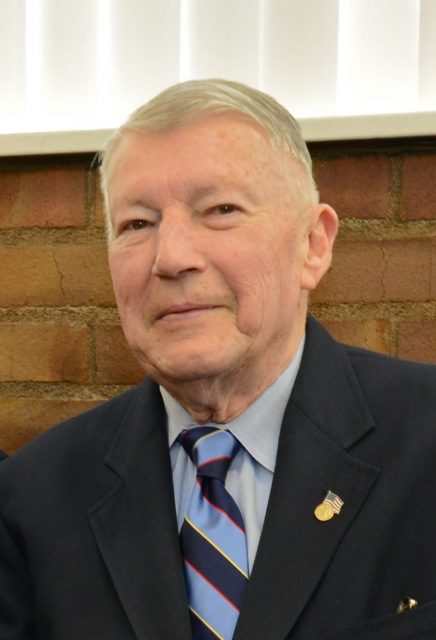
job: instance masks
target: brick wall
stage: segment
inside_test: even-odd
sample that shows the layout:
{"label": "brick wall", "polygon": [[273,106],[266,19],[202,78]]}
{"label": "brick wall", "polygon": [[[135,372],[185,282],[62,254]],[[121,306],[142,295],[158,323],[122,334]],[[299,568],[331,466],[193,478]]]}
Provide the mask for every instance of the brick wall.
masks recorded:
{"label": "brick wall", "polygon": [[[142,374],[121,335],[106,263],[102,206],[91,156],[1,159],[0,169],[0,447],[11,452],[54,423],[97,404],[140,380]],[[436,362],[436,139],[312,144],[316,175],[323,200],[335,206],[341,218],[341,228],[332,268],[312,299],[311,310],[334,335],[342,340],[401,357]]]}

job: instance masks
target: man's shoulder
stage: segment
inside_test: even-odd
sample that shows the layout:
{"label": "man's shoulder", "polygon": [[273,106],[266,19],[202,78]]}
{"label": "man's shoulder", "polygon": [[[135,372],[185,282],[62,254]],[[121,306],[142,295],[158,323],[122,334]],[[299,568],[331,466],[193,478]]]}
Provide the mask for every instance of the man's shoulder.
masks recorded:
{"label": "man's shoulder", "polygon": [[355,347],[343,346],[346,354],[353,369],[370,411],[377,424],[393,424],[398,432],[404,426],[411,434],[411,424],[416,434],[417,429],[426,432],[425,438],[435,443],[436,431],[436,365],[420,363],[378,353]]}
{"label": "man's shoulder", "polygon": [[419,362],[381,353],[358,347],[343,344],[341,345],[348,357],[353,367],[358,374],[366,379],[370,377],[378,383],[385,382],[389,384],[415,384],[421,387],[422,385],[434,388],[436,381],[436,365],[434,364]]}
{"label": "man's shoulder", "polygon": [[114,431],[128,407],[134,400],[139,391],[140,387],[135,387],[109,399],[84,412],[71,417],[47,429],[23,447],[23,451],[31,451],[48,447],[52,444],[58,447],[63,443],[67,446],[77,441],[92,438],[92,434],[103,439],[107,435]]}
{"label": "man's shoulder", "polygon": [[406,380],[428,385],[434,385],[436,378],[436,364],[430,364],[409,360],[344,343],[336,341],[313,317],[309,317],[308,327],[310,336],[315,345],[315,349],[319,351],[318,355],[321,357],[326,348],[330,349],[331,344],[336,345],[335,350],[341,352],[351,364],[356,374],[368,378],[370,373],[379,383],[384,379],[388,381],[398,383]]}
{"label": "man's shoulder", "polygon": [[420,363],[337,342],[311,317],[309,321],[307,360],[302,362],[302,371],[311,380],[312,386],[304,385],[305,401],[309,402],[315,384],[317,389],[321,389],[324,398],[330,399],[334,397],[336,402],[344,402],[349,391],[356,402],[366,405],[373,417],[383,419],[388,418],[397,422],[425,419],[426,423],[434,420],[436,413],[436,365]]}
{"label": "man's shoulder", "polygon": [[433,380],[436,375],[436,364],[427,364],[405,359],[337,341],[313,316],[309,315],[307,324],[306,343],[310,345],[312,354],[319,359],[326,353],[331,356],[342,352],[354,365],[357,369],[365,371],[368,369],[374,369],[404,376],[431,377]]}
{"label": "man's shoulder", "polygon": [[103,460],[108,450],[126,424],[130,423],[130,415],[141,413],[146,418],[147,401],[151,394],[156,394],[155,385],[149,379],[139,385],[85,412],[64,421],[50,428],[28,443],[0,465],[0,473],[5,477],[19,477],[37,475],[48,473],[54,467],[67,469],[81,465],[84,469],[97,460]]}

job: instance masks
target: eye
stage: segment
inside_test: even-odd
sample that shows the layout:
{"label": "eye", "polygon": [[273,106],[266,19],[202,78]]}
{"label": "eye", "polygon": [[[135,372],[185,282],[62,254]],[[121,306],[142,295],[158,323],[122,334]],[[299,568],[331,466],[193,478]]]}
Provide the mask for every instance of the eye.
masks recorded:
{"label": "eye", "polygon": [[221,202],[215,203],[211,202],[206,204],[200,209],[204,224],[210,228],[223,229],[227,229],[239,224],[241,217],[244,213],[245,209],[237,205],[230,202]]}
{"label": "eye", "polygon": [[142,219],[134,219],[125,223],[122,227],[121,232],[130,231],[138,231],[143,229],[149,227],[151,223],[149,221]]}
{"label": "eye", "polygon": [[139,230],[149,226],[150,223],[148,221],[141,219],[137,219],[130,222],[129,227],[133,230]]}
{"label": "eye", "polygon": [[230,203],[225,203],[218,205],[214,208],[218,213],[223,214],[229,214],[239,210],[240,209],[236,206]]}

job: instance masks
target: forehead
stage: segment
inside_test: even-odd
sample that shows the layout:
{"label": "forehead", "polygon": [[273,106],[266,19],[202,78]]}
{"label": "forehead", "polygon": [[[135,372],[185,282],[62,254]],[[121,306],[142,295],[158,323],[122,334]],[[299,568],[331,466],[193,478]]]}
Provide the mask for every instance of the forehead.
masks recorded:
{"label": "forehead", "polygon": [[251,119],[241,114],[231,113],[224,113],[220,114],[209,114],[195,118],[190,122],[156,130],[132,130],[127,129],[122,135],[117,148],[114,153],[114,157],[136,144],[155,148],[164,151],[167,145],[184,144],[199,148],[207,148],[230,145],[235,148],[244,148],[253,143],[272,147],[268,134],[263,128]]}
{"label": "forehead", "polygon": [[206,175],[219,179],[225,176],[236,179],[258,180],[266,174],[283,177],[289,169],[289,163],[295,162],[289,154],[274,148],[266,131],[261,127],[244,116],[227,114],[210,115],[192,123],[165,130],[153,131],[128,131],[123,134],[110,160],[108,170],[109,188],[116,186],[120,178],[135,181],[135,176],[147,174],[155,178],[164,177],[168,180]]}

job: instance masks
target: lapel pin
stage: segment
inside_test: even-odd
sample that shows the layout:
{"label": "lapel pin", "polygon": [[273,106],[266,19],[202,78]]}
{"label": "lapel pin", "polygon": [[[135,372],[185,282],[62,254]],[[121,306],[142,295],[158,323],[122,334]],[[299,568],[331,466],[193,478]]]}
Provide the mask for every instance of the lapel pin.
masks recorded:
{"label": "lapel pin", "polygon": [[402,613],[409,611],[414,608],[417,607],[418,603],[415,599],[408,597],[406,597],[401,599],[398,605],[397,609],[397,613],[401,614]]}
{"label": "lapel pin", "polygon": [[319,504],[315,509],[314,513],[316,518],[320,521],[324,522],[332,519],[335,514],[339,514],[344,503],[338,495],[329,490],[326,495],[322,503]]}

